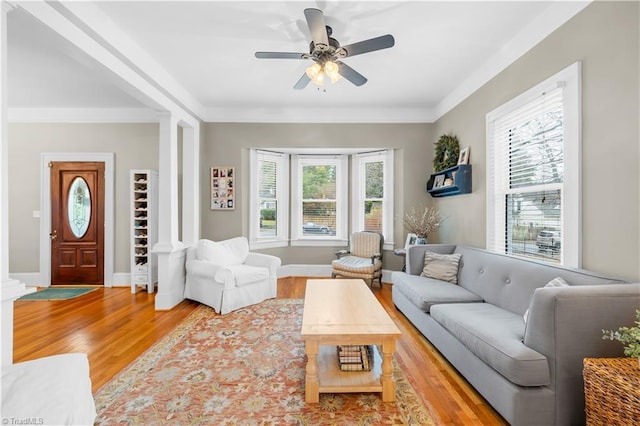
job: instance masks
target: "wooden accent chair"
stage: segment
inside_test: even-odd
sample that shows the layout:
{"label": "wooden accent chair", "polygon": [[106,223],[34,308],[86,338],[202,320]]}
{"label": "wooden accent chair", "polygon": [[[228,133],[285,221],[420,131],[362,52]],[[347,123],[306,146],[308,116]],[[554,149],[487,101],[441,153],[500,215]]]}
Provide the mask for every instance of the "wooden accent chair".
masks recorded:
{"label": "wooden accent chair", "polygon": [[336,252],[337,259],[332,261],[332,278],[341,277],[361,278],[368,281],[370,287],[373,287],[373,281],[378,279],[381,288],[382,268],[382,258],[384,238],[381,233],[369,231],[361,231],[351,234],[350,240],[349,249]]}

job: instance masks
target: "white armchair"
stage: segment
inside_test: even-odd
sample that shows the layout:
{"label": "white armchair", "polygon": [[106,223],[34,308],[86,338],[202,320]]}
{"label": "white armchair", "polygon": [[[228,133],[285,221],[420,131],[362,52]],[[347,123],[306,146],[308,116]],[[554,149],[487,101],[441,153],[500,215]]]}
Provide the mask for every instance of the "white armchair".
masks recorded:
{"label": "white armchair", "polygon": [[282,261],[277,257],[269,255],[249,252],[248,242],[245,237],[237,237],[232,239],[216,242],[204,239],[188,249],[186,263],[186,280],[184,297],[203,303],[213,308],[218,313],[225,314],[239,308],[258,303],[267,299],[276,297],[277,289],[277,270]]}

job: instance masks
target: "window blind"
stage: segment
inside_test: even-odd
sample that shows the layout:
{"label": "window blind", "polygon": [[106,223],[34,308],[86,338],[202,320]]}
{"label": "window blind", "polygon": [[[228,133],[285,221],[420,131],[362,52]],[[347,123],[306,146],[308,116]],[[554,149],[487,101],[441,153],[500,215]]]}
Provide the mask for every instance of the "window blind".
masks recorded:
{"label": "window blind", "polygon": [[495,217],[503,224],[502,231],[496,229],[495,246],[506,253],[538,258],[543,257],[546,261],[559,262],[561,255],[564,159],[563,144],[563,97],[562,88],[556,88],[540,95],[524,105],[498,118],[492,123],[493,133],[493,148],[489,153],[494,165],[492,175],[495,191]]}
{"label": "window blind", "polygon": [[282,227],[279,223],[279,218],[283,215],[279,210],[283,204],[279,202],[282,196],[281,191],[283,177],[282,174],[284,169],[282,155],[268,152],[257,151],[257,184],[259,216],[259,231],[258,236],[262,238],[277,237]]}

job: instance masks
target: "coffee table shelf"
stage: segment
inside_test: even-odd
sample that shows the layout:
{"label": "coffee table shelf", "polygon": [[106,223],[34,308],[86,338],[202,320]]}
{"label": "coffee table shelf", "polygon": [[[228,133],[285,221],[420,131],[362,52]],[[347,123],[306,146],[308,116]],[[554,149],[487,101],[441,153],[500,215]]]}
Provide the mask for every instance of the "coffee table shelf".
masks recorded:
{"label": "coffee table shelf", "polygon": [[362,392],[382,392],[382,386],[380,381],[382,360],[377,349],[373,349],[373,368],[369,371],[342,371],[339,367],[335,346],[320,346],[317,359],[318,363],[319,389],[319,393],[339,393]]}

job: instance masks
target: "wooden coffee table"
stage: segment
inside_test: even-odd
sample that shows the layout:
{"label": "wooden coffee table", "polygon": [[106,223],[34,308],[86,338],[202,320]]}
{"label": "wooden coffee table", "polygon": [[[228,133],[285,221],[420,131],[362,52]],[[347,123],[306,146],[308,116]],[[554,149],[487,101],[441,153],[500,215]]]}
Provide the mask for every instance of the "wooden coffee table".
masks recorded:
{"label": "wooden coffee table", "polygon": [[[305,342],[305,351],[308,358],[306,369],[305,398],[307,403],[319,403],[319,393],[382,392],[382,401],[387,402],[395,401],[395,382],[393,376],[392,356],[395,350],[395,340],[402,334],[362,279],[307,280],[301,337]],[[374,349],[374,365],[371,371],[345,372],[339,369],[336,346],[344,344],[365,345],[380,345],[382,349],[382,359]]]}

